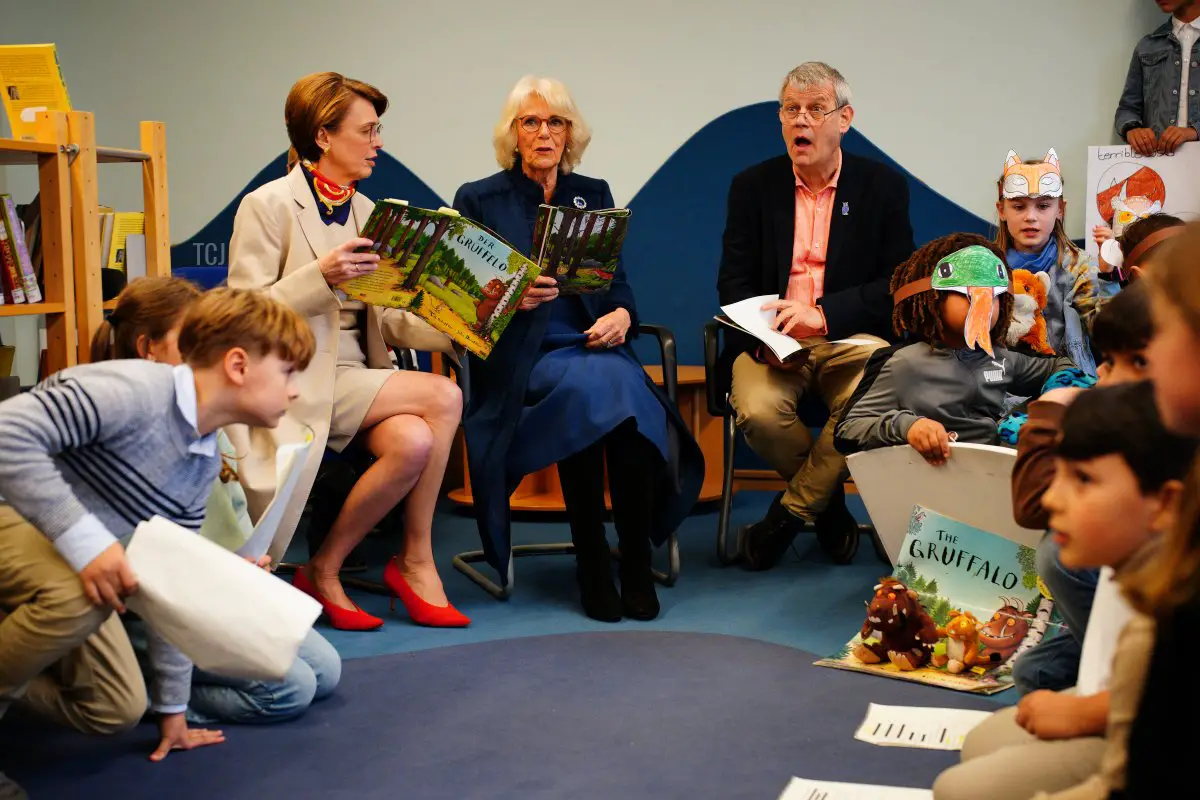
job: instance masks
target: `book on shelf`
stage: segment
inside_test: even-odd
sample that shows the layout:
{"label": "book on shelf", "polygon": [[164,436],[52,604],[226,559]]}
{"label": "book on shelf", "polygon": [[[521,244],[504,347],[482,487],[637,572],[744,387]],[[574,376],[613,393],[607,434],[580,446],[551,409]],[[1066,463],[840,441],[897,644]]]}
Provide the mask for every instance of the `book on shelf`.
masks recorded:
{"label": "book on shelf", "polygon": [[14,139],[36,140],[36,113],[44,111],[71,111],[70,102],[54,44],[16,44],[0,46],[0,94]]}
{"label": "book on shelf", "polygon": [[126,240],[129,235],[142,235],[145,231],[145,212],[113,212],[109,215],[112,223],[106,223],[107,236],[102,266],[109,269],[124,270],[126,262]]}
{"label": "book on shelf", "polygon": [[34,269],[26,239],[23,224],[11,195],[0,193],[0,226],[4,227],[26,301],[30,303],[42,303],[43,297]]}
{"label": "book on shelf", "polygon": [[5,302],[11,304],[25,304],[26,300],[23,285],[17,265],[15,255],[15,250],[8,235],[6,226],[0,222],[0,281],[3,285],[3,291]]}
{"label": "book on shelf", "polygon": [[538,275],[537,265],[490,230],[446,207],[436,210],[416,208],[401,200],[379,200],[359,235],[374,242],[369,249],[380,254],[377,270],[337,285],[346,296],[371,304],[406,310],[417,315],[480,358],[487,358],[517,310],[525,292]]}
{"label": "book on shelf", "polygon": [[630,210],[622,208],[589,210],[543,204],[539,208],[533,241],[538,265],[542,275],[554,277],[557,281],[560,294],[567,295],[608,291],[617,270],[621,250],[628,228]]}

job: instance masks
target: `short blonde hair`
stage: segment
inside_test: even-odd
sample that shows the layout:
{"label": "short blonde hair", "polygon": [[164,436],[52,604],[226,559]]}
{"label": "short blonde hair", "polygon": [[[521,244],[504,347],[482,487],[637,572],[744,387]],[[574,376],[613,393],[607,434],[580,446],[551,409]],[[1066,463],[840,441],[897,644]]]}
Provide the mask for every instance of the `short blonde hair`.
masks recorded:
{"label": "short blonde hair", "polygon": [[836,69],[823,62],[812,61],[802,63],[789,72],[782,83],[779,94],[779,99],[782,104],[784,94],[790,86],[803,91],[822,89],[827,84],[832,84],[836,105],[841,106],[851,105],[852,99],[851,89],[841,73]]}
{"label": "short blonde hair", "polygon": [[229,350],[239,346],[253,356],[262,357],[272,354],[304,371],[315,353],[315,339],[308,322],[289,306],[258,290],[222,287],[205,293],[191,305],[184,318],[178,340],[178,347],[186,363],[197,368],[208,368],[221,361]]}
{"label": "short blonde hair", "polygon": [[570,122],[568,138],[559,167],[563,173],[570,173],[580,162],[593,133],[575,104],[569,91],[561,81],[553,78],[528,75],[521,78],[510,92],[502,108],[500,118],[494,130],[493,139],[498,165],[505,170],[511,169],[516,160],[517,131],[515,123],[522,106],[532,96],[538,96],[547,103],[555,114],[562,117]]}

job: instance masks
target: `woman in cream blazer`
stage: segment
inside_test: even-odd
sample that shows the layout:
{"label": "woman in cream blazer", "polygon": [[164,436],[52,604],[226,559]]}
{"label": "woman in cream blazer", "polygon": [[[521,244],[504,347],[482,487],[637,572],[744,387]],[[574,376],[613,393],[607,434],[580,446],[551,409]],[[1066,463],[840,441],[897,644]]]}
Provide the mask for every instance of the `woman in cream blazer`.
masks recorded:
{"label": "woman in cream blazer", "polygon": [[377,254],[356,251],[369,242],[356,236],[373,209],[373,202],[354,191],[354,183],[370,175],[381,141],[378,117],[387,108],[387,97],[370,85],[327,72],[306,76],[294,85],[285,104],[285,119],[297,162],[287,175],[248,194],[238,208],[230,250],[229,285],[262,288],[303,314],[312,326],[318,348],[309,368],[295,379],[301,395],[276,430],[236,428],[228,432],[243,459],[238,470],[256,519],[271,500],[276,486],[275,454],[279,445],[302,440],[311,429],[313,439],[298,487],[290,499],[269,553],[278,561],[293,536],[326,446],[339,452],[356,440],[376,458],[355,485],[320,549],[294,577],[295,585],[319,601],[333,627],[354,630],[377,629],[384,621],[364,612],[347,597],[337,578],[344,560],[365,535],[406,495],[402,551],[386,565],[384,580],[418,624],[451,627],[470,623],[447,602],[432,556],[431,521],[452,442],[460,420],[463,399],[456,385],[442,376],[394,369],[387,345],[456,355],[452,341],[413,314],[350,302],[335,285],[376,269]]}

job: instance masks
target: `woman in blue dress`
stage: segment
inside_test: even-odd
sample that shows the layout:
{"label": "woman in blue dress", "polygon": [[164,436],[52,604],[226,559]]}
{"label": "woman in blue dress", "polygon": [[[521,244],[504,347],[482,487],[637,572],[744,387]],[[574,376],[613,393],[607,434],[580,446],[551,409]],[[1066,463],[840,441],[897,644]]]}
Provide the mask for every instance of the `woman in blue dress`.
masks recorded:
{"label": "woman in blue dress", "polygon": [[[484,550],[506,586],[512,579],[508,498],[524,475],[557,464],[577,561],[577,574],[584,612],[597,621],[652,620],[660,612],[651,571],[651,543],[661,544],[693,508],[703,477],[703,457],[673,405],[648,377],[627,343],[637,334],[637,309],[622,264],[607,293],[559,297],[554,278],[539,277],[487,360],[471,357],[469,405],[464,417],[472,486]],[[453,205],[460,213],[492,229],[521,252],[530,253],[538,208],[543,203],[587,210],[614,207],[608,183],[574,173],[592,134],[564,86],[554,79],[525,77],[511,91],[493,136],[500,173],[459,187]],[[614,583],[605,529],[605,460],[620,551],[620,594]]]}

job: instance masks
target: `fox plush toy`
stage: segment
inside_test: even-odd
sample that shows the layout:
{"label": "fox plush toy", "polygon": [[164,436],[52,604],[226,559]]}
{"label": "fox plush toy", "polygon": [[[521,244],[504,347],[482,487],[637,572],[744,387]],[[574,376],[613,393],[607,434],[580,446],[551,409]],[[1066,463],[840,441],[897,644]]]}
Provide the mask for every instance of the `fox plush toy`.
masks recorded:
{"label": "fox plush toy", "polygon": [[1026,344],[1034,353],[1042,355],[1055,355],[1049,344],[1044,314],[1051,279],[1047,273],[1035,273],[1021,269],[1014,269],[1012,273],[1014,298],[1012,322],[1009,329],[1008,346],[1015,347],[1021,343]]}

